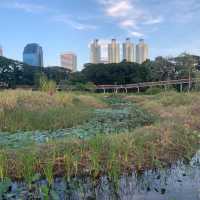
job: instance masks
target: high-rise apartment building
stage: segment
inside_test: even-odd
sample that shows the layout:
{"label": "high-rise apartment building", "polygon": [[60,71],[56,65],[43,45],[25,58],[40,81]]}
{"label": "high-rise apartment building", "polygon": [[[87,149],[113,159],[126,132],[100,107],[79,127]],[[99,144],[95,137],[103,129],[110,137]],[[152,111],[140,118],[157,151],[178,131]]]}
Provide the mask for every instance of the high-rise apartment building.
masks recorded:
{"label": "high-rise apartment building", "polygon": [[140,39],[139,43],[136,47],[136,62],[140,64],[141,64],[147,60],[148,58],[148,46],[145,42],[144,44],[144,40],[142,39]]}
{"label": "high-rise apartment building", "polygon": [[117,43],[116,39],[112,39],[112,41],[109,45],[108,43],[108,62],[111,63],[119,63],[120,61],[120,47],[119,43]]}
{"label": "high-rise apartment building", "polygon": [[62,53],[60,57],[61,61],[61,66],[64,68],[68,69],[73,72],[76,72],[77,70],[77,58],[76,54],[75,54],[72,52],[64,52],[66,53]]}
{"label": "high-rise apartment building", "polygon": [[131,41],[130,38],[127,38],[125,43],[123,43],[123,60],[126,60],[128,62],[135,62],[135,54],[134,45]]}
{"label": "high-rise apartment building", "polygon": [[24,47],[23,56],[23,62],[29,65],[43,67],[43,52],[42,47],[35,43],[31,43],[33,44],[27,44],[25,48]]}
{"label": "high-rise apartment building", "polygon": [[101,44],[100,46],[99,41],[100,40],[96,39],[90,44],[90,62],[94,64],[97,64],[101,62]]}
{"label": "high-rise apartment building", "polygon": [[0,56],[3,56],[3,49],[1,45],[0,46]]}

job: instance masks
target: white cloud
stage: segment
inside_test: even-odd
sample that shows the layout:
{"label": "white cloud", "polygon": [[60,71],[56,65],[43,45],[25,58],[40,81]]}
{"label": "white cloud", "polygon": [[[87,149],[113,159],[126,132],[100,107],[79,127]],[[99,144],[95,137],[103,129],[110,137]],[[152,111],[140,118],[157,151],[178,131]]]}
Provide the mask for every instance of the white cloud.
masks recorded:
{"label": "white cloud", "polygon": [[9,1],[5,1],[1,2],[0,6],[11,9],[14,9],[21,10],[28,13],[41,13],[50,11],[50,10],[47,6],[40,4],[31,3],[27,3],[20,1],[15,0],[11,1],[7,0]]}
{"label": "white cloud", "polygon": [[127,15],[127,11],[128,13],[132,8],[132,6],[129,1],[122,0],[124,1],[120,1],[115,3],[111,3],[110,7],[109,5],[108,8],[107,7],[106,11],[109,16],[117,17],[122,16],[120,17],[125,16]]}
{"label": "white cloud", "polygon": [[24,1],[20,0],[0,0],[0,7],[6,8],[9,9],[14,9],[21,10],[28,13],[38,14],[40,13],[44,14],[48,14],[50,19],[53,21],[61,22],[68,25],[77,30],[93,30],[97,28],[97,27],[88,23],[81,22],[80,20],[76,20],[73,16],[69,16],[64,14],[58,10],[49,8],[49,7],[42,4],[30,3],[25,3]]}
{"label": "white cloud", "polygon": [[160,24],[162,21],[163,23],[163,17],[156,17],[158,18],[154,18],[148,19],[148,20],[143,23],[147,25]]}
{"label": "white cloud", "polygon": [[93,25],[80,22],[71,18],[70,16],[66,15],[55,15],[57,16],[53,16],[52,19],[54,21],[61,22],[68,25],[77,30],[93,30],[97,28],[97,27]]}
{"label": "white cloud", "polygon": [[120,22],[120,24],[121,27],[126,27],[124,28],[129,27],[130,27],[134,28],[132,27],[137,28],[135,21],[130,19],[127,19]]}
{"label": "white cloud", "polygon": [[143,28],[143,26],[147,25],[152,26],[160,23],[164,20],[162,16],[157,16],[156,14],[152,14],[150,10],[148,10],[145,6],[145,8],[140,5],[138,0],[97,0],[103,7],[104,12],[107,17],[111,17],[117,25],[126,31],[130,33],[130,32],[134,33],[130,35],[137,37],[141,36],[145,35],[138,32],[137,31],[137,30]]}
{"label": "white cloud", "polygon": [[130,35],[137,37],[143,37],[144,35],[144,34],[139,32],[133,31],[129,33],[132,34]]}

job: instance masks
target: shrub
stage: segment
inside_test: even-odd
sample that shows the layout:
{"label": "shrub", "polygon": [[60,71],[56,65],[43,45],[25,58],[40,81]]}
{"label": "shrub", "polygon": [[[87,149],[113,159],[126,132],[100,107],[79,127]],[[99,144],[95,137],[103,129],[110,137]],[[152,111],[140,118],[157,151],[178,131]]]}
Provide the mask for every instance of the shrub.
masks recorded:
{"label": "shrub", "polygon": [[158,94],[164,91],[163,90],[163,89],[159,87],[150,87],[152,88],[148,88],[145,92],[145,94],[149,95],[153,95]]}
{"label": "shrub", "polygon": [[39,80],[39,89],[42,91],[47,92],[51,94],[55,93],[56,92],[56,88],[57,88],[56,82],[52,81],[53,80],[48,80],[46,76],[42,75]]}

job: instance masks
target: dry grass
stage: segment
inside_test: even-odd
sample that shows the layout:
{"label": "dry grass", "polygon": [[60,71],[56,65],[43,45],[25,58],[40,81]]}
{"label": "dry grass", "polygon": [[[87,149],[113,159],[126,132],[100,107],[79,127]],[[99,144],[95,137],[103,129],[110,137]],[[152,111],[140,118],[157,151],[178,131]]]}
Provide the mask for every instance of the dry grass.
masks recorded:
{"label": "dry grass", "polygon": [[92,109],[97,108],[101,108],[105,106],[105,103],[101,102],[101,100],[95,96],[83,95],[72,93],[57,93],[53,95],[43,92],[37,92],[18,90],[9,90],[0,92],[0,131],[10,131],[12,132],[22,130],[47,130],[68,128],[81,123],[89,119],[92,113]]}
{"label": "dry grass", "polygon": [[165,92],[167,93],[162,93],[157,95],[143,96],[131,96],[125,97],[128,99],[136,103],[141,106],[148,111],[149,111],[157,115],[163,120],[169,120],[175,123],[186,126],[184,127],[187,128],[191,128],[191,129],[199,131],[200,123],[200,116],[198,111],[200,111],[200,97],[199,93],[196,92],[190,93]]}

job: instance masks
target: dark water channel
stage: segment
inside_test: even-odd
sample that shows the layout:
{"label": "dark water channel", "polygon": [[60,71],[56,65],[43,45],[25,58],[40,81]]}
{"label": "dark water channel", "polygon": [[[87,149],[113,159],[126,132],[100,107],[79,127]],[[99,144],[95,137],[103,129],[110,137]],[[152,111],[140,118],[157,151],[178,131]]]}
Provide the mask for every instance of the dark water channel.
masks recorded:
{"label": "dark water channel", "polygon": [[4,193],[4,199],[33,199],[78,200],[113,200],[117,199],[124,200],[200,200],[200,152],[195,156],[190,163],[186,165],[181,162],[169,169],[154,171],[146,171],[143,175],[137,176],[134,174],[130,176],[121,176],[121,177],[117,186],[106,177],[101,177],[98,181],[94,182],[89,178],[75,178],[68,181],[60,178],[56,178],[49,192],[49,196],[45,198],[44,188],[48,185],[45,180],[36,181],[31,190],[23,183],[11,183],[8,188],[7,192]]}

